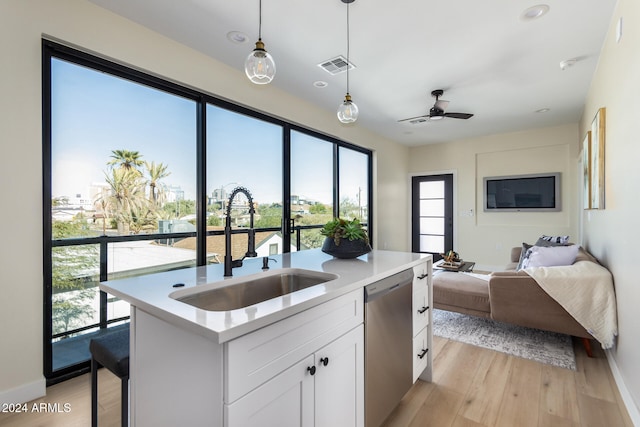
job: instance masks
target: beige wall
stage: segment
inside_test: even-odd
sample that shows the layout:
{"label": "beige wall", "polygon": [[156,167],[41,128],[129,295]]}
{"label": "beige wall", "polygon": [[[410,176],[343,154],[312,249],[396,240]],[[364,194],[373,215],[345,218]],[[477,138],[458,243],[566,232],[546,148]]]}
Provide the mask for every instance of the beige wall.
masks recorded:
{"label": "beige wall", "polygon": [[[577,224],[573,219],[577,217],[578,196],[577,189],[577,161],[578,151],[575,142],[578,137],[577,123],[561,126],[461,140],[448,143],[412,148],[410,152],[409,169],[411,175],[425,175],[442,172],[454,174],[454,248],[465,259],[474,260],[479,268],[490,269],[500,269],[508,262],[510,249],[524,242],[533,243],[542,234],[555,234],[570,235],[574,241],[577,237]],[[562,211],[558,212],[483,212],[483,177],[537,173],[542,172],[561,172]],[[468,216],[472,209],[474,215]]]}
{"label": "beige wall", "polygon": [[374,240],[390,249],[407,250],[406,214],[398,215],[406,204],[408,149],[355,126],[342,126],[333,112],[321,110],[279,90],[274,86],[258,87],[249,83],[241,70],[231,68],[83,0],[1,0],[0,5],[0,53],[3,62],[0,81],[0,136],[3,154],[0,158],[0,178],[4,185],[1,219],[3,226],[3,241],[0,263],[1,278],[0,323],[3,332],[0,350],[0,402],[32,398],[44,391],[42,372],[42,297],[43,291],[42,268],[42,189],[41,64],[41,39],[44,35],[152,73],[282,118],[359,145],[375,150]]}
{"label": "beige wall", "polygon": [[[605,198],[605,210],[583,211],[584,245],[610,269],[614,277],[617,300],[619,336],[616,349],[610,353],[634,404],[636,417],[640,411],[640,333],[638,329],[638,308],[640,304],[640,288],[637,270],[638,260],[637,242],[640,237],[638,214],[640,207],[639,187],[640,179],[640,143],[636,126],[640,117],[640,3],[636,0],[619,0],[601,54],[596,73],[587,97],[583,116],[580,125],[581,137],[586,133],[597,110],[602,107],[606,107]],[[623,17],[623,36],[619,44],[615,40],[615,30],[619,17]]]}

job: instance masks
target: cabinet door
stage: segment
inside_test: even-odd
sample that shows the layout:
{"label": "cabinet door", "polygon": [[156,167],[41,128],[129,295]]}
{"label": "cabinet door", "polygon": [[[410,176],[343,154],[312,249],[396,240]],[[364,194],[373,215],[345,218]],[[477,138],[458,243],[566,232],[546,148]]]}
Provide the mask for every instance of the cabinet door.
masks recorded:
{"label": "cabinet door", "polygon": [[245,427],[249,426],[272,427],[312,427],[314,423],[314,377],[308,369],[314,367],[314,359],[312,355],[284,371],[264,384],[233,403],[225,406],[225,426],[230,427]]}
{"label": "cabinet door", "polygon": [[414,290],[412,298],[413,318],[413,335],[415,335],[429,324],[429,312],[428,289],[426,286],[420,286]]}
{"label": "cabinet door", "polygon": [[364,427],[364,330],[362,324],[328,345],[316,353],[315,397],[316,401],[315,427]]}
{"label": "cabinet door", "polygon": [[429,362],[432,356],[428,354],[430,350],[428,340],[428,328],[425,328],[416,335],[413,340],[413,381],[415,382],[425,370],[429,366]]}

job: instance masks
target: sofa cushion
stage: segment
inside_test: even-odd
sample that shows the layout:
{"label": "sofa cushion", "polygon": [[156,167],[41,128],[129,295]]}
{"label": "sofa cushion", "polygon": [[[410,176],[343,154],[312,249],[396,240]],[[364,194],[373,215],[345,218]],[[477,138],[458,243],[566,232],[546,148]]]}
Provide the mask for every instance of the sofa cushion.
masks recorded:
{"label": "sofa cushion", "polygon": [[524,268],[523,265],[527,262],[529,255],[530,257],[530,253],[529,249],[533,246],[523,242],[522,245],[520,254],[516,269],[518,271]]}
{"label": "sofa cushion", "polygon": [[567,245],[569,240],[569,236],[552,236],[542,235],[536,242],[535,246],[560,246]]}
{"label": "sofa cushion", "polygon": [[449,272],[440,272],[434,275],[432,284],[433,288],[434,307],[452,310],[459,308],[465,309],[473,312],[490,313],[489,292],[488,281],[476,278],[463,273]]}
{"label": "sofa cushion", "polygon": [[523,268],[561,266],[573,264],[578,253],[579,247],[578,245],[570,245],[568,246],[556,246],[546,247],[534,246],[527,251],[530,253],[527,260],[523,263]]}

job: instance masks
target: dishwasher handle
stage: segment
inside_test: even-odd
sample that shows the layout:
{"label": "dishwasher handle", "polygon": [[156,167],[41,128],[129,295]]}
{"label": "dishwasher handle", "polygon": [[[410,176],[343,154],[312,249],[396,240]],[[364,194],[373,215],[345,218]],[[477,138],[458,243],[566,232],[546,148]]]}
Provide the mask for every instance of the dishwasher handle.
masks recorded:
{"label": "dishwasher handle", "polygon": [[411,285],[414,277],[412,269],[408,269],[371,284],[365,287],[365,303],[372,301],[387,294],[407,285]]}

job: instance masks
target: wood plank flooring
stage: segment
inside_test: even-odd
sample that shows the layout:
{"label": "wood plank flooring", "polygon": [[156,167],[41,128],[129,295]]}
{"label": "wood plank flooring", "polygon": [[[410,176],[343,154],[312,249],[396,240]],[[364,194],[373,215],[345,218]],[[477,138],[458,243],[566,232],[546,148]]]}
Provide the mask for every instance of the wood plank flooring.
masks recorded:
{"label": "wood plank flooring", "polygon": [[[562,369],[453,341],[434,337],[434,381],[430,383],[418,381],[385,423],[383,427],[524,427],[528,426],[545,427],[633,427],[610,372],[604,352],[594,345],[594,358],[588,358],[580,341],[574,339],[577,367],[577,371]],[[47,388],[47,396],[28,404],[29,413],[0,414],[0,427],[85,427],[90,425],[90,376],[87,374]],[[99,371],[99,427],[119,427],[120,413],[120,380],[105,369]],[[33,405],[41,403],[57,404],[61,409],[65,403],[69,404],[69,412],[32,412]]]}
{"label": "wood plank flooring", "polygon": [[449,427],[578,427],[633,427],[612,376],[603,350],[594,344],[594,358],[588,358],[580,340],[573,339],[577,370],[572,371],[441,338],[434,337],[433,383],[417,382],[382,427],[419,427],[426,426]]}

